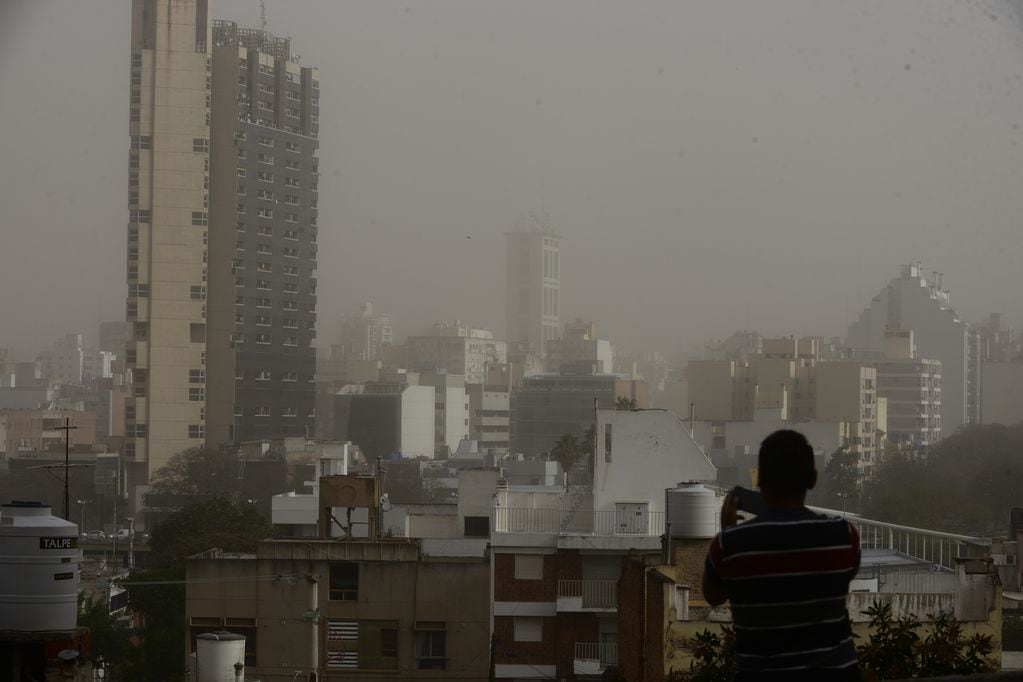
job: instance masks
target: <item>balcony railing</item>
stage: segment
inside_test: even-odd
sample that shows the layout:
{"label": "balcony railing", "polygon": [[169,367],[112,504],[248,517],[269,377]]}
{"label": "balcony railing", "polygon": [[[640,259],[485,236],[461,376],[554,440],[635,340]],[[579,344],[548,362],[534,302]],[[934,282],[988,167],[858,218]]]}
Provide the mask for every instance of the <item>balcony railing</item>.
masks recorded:
{"label": "balcony railing", "polygon": [[574,675],[598,675],[604,672],[609,666],[618,666],[618,645],[614,643],[587,643],[577,642],[575,646],[574,665]]}
{"label": "balcony railing", "polygon": [[635,510],[579,511],[556,509],[496,507],[494,511],[495,520],[494,527],[497,533],[576,534],[603,536],[661,536],[664,528],[664,512],[639,511]]}
{"label": "balcony railing", "polygon": [[617,609],[617,585],[616,581],[600,580],[559,580],[557,605],[558,611],[608,611]]}

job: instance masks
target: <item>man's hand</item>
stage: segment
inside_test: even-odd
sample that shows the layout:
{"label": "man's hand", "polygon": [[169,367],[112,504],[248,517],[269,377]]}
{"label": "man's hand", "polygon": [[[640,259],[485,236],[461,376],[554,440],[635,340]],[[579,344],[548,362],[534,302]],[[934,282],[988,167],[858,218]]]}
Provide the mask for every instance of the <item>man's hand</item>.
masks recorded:
{"label": "man's hand", "polygon": [[734,491],[730,491],[724,498],[720,514],[720,524],[722,529],[736,525],[738,521],[738,508],[739,500]]}

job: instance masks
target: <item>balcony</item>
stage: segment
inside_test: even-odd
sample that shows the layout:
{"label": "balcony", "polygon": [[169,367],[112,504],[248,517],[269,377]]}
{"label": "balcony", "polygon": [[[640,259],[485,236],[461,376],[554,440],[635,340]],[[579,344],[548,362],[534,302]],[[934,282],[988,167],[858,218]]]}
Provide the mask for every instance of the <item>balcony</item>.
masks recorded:
{"label": "balcony", "polygon": [[576,642],[575,647],[573,669],[574,675],[602,675],[607,668],[618,664],[617,649],[617,643],[588,643]]}
{"label": "balcony", "polygon": [[600,580],[558,580],[557,612],[595,612],[612,613],[617,611],[617,585],[616,581]]}
{"label": "balcony", "polygon": [[638,510],[579,511],[545,508],[529,508],[495,507],[495,533],[506,533],[592,535],[591,536],[658,537],[663,534],[664,513]]}

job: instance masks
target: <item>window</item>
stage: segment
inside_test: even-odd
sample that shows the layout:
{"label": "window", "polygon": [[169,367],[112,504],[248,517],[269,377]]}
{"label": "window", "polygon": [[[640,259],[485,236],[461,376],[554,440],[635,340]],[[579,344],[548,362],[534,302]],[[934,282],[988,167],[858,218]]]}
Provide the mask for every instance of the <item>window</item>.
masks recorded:
{"label": "window", "polygon": [[240,196],[246,196],[247,194],[247,190],[245,185],[244,185],[239,184],[237,190],[237,195]]}
{"label": "window", "polygon": [[285,229],[284,231],[283,238],[287,240],[298,240],[298,232],[295,230]]}
{"label": "window", "polygon": [[257,161],[264,164],[271,165],[274,163],[274,158],[272,154],[269,154],[260,152],[257,157]]}
{"label": "window", "polygon": [[297,410],[293,407],[287,407],[282,410],[281,416],[285,418],[293,418],[297,416]]}
{"label": "window", "polygon": [[273,272],[272,263],[263,261],[259,261],[257,264],[257,270],[261,272]]}
{"label": "window", "polygon": [[299,327],[297,319],[293,318],[285,318],[282,323],[283,328],[290,329],[298,329]]}
{"label": "window", "polygon": [[258,417],[270,417],[270,408],[267,406],[260,406],[256,408],[254,414]]}
{"label": "window", "polygon": [[194,401],[196,402],[205,400],[205,392],[204,388],[196,387],[189,387],[189,401]]}
{"label": "window", "polygon": [[260,226],[257,233],[261,236],[272,236],[273,231],[271,226]]}
{"label": "window", "polygon": [[274,182],[274,177],[273,173],[269,172],[259,171],[257,174],[257,180],[265,182],[270,182],[270,183]]}
{"label": "window", "polygon": [[260,370],[255,373],[254,379],[257,381],[271,381],[271,372],[266,370]]}
{"label": "window", "polygon": [[297,301],[291,300],[285,300],[282,304],[284,311],[298,311],[298,305]]}
{"label": "window", "polygon": [[445,670],[447,661],[446,654],[446,631],[444,622],[415,622],[415,661],[416,669],[423,670]]}
{"label": "window", "polygon": [[189,424],[188,427],[188,437],[194,439],[199,439],[204,438],[204,425],[200,424]]}
{"label": "window", "polygon": [[519,642],[540,642],[543,638],[543,621],[542,617],[528,617],[516,616],[513,621],[514,641]]}
{"label": "window", "polygon": [[140,340],[145,340],[148,335],[148,322],[135,322],[133,330],[133,338]]}
{"label": "window", "polygon": [[257,192],[257,198],[270,201],[273,200],[273,191],[264,189],[259,189]]}
{"label": "window", "polygon": [[131,141],[131,150],[152,150],[152,140],[151,136],[132,136]]}
{"label": "window", "polygon": [[151,212],[148,210],[130,210],[129,222],[134,223],[149,223],[151,220]]}
{"label": "window", "polygon": [[296,188],[300,187],[299,179],[292,177],[286,177],[284,181],[284,185],[290,187]]}
{"label": "window", "polygon": [[271,303],[271,299],[267,298],[258,298],[256,302],[256,308],[270,308],[272,304]]}
{"label": "window", "polygon": [[294,142],[286,141],[285,144],[285,150],[293,152],[300,152],[301,150],[300,146]]}
{"label": "window", "polygon": [[268,334],[257,334],[255,338],[255,343],[260,344],[271,344],[271,336]]}
{"label": "window", "polygon": [[259,208],[257,214],[259,217],[268,218],[272,218],[273,214],[272,209],[268,208]]}
{"label": "window", "polygon": [[329,565],[329,599],[341,601],[358,601],[359,564],[350,562],[334,562]]}
{"label": "window", "polygon": [[197,285],[190,286],[190,298],[193,300],[206,300],[207,296],[207,292],[206,287]]}
{"label": "window", "polygon": [[327,626],[326,666],[328,669],[355,670],[359,668],[359,621],[351,621],[329,620]]}
{"label": "window", "polygon": [[284,293],[298,293],[298,285],[295,283],[285,283],[282,285]]}
{"label": "window", "polygon": [[282,375],[281,381],[294,382],[298,381],[298,376],[296,372],[287,372]]}
{"label": "window", "polygon": [[257,279],[256,282],[256,288],[262,290],[271,290],[272,288],[271,282],[269,280]]}
{"label": "window", "polygon": [[193,152],[202,153],[209,153],[209,140],[206,138],[193,138]]}
{"label": "window", "polygon": [[[274,143],[272,136],[261,135],[257,135],[257,140],[258,144],[272,147]],[[268,86],[262,83],[260,83],[259,87],[261,91],[272,92],[272,89]]]}
{"label": "window", "polygon": [[294,213],[284,213],[284,222],[297,223],[298,221],[298,214]]}
{"label": "window", "polygon": [[192,220],[191,218],[192,225],[203,226],[208,225],[208,214],[205,212],[192,212]]}
{"label": "window", "polygon": [[189,382],[195,384],[201,384],[205,382],[205,371],[202,369],[189,369]]}
{"label": "window", "polygon": [[287,159],[284,164],[287,169],[291,170],[300,171],[301,169],[301,165],[298,161]]}
{"label": "window", "polygon": [[543,555],[537,554],[516,554],[514,557],[514,578],[517,580],[543,580]]}
{"label": "window", "polygon": [[285,336],[283,342],[283,346],[298,346],[298,341],[297,337],[291,336]]}
{"label": "window", "polygon": [[282,268],[283,273],[287,275],[297,276],[299,274],[299,270],[297,266],[284,265]]}
{"label": "window", "polygon": [[486,516],[464,516],[464,537],[489,537],[490,533],[489,524],[490,519]]}
{"label": "window", "polygon": [[246,169],[242,167],[238,167],[237,170],[237,177],[242,178],[246,178],[247,176],[247,171]]}
{"label": "window", "polygon": [[237,153],[237,158],[240,159],[246,159],[247,157],[247,151],[244,149],[239,149]]}

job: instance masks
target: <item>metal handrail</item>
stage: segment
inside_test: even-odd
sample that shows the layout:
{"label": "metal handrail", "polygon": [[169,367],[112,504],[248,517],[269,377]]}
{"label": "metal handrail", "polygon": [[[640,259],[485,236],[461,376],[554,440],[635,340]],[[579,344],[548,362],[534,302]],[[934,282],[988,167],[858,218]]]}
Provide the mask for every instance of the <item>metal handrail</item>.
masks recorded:
{"label": "metal handrail", "polygon": [[609,580],[558,580],[558,597],[581,598],[583,608],[602,608],[606,609],[617,608],[617,582]]}

